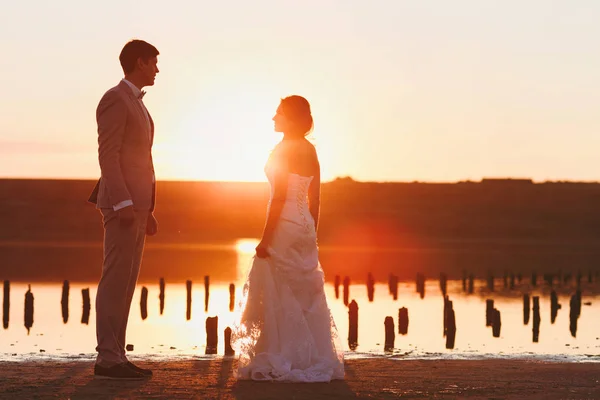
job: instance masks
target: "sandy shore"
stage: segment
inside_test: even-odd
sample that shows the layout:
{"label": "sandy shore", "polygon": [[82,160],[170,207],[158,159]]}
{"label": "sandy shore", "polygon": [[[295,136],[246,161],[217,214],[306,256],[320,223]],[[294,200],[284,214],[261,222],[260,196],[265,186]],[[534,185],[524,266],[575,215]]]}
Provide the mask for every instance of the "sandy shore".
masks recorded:
{"label": "sandy shore", "polygon": [[155,369],[155,376],[148,381],[120,382],[93,379],[91,361],[78,361],[0,362],[0,398],[5,399],[321,399],[356,398],[468,398],[494,399],[504,398],[567,399],[600,399],[600,363],[567,363],[514,360],[453,361],[368,359],[346,361],[346,380],[323,384],[294,384],[247,382],[237,382],[233,377],[234,360],[220,358],[211,360],[189,360],[161,362],[140,361],[139,365]]}

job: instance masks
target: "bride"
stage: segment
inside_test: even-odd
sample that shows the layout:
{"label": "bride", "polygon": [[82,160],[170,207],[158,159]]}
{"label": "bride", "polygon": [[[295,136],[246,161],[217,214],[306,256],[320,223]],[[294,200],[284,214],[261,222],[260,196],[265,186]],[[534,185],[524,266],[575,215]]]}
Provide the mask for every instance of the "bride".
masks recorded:
{"label": "bride", "polygon": [[304,137],[312,130],[313,122],[309,102],[301,96],[290,96],[282,100],[273,119],[275,132],[283,132],[283,139],[274,149],[266,165],[265,170],[271,189],[266,225],[243,290],[241,319],[233,331],[232,344],[239,356],[237,379],[301,382],[325,382],[344,378],[343,354],[333,319],[327,304],[324,288],[324,274],[319,264],[316,232],[319,218],[320,198],[320,167],[315,147]]}

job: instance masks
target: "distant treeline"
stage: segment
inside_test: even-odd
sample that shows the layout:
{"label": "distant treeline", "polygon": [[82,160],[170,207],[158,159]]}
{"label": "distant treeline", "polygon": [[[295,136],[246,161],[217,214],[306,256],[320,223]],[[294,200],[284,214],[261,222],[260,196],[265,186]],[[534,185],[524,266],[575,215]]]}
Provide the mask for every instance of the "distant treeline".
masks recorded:
{"label": "distant treeline", "polygon": [[[404,271],[409,278],[418,270],[435,275],[441,269],[457,277],[462,269],[486,271],[490,269],[528,270],[535,269],[597,269],[600,265],[600,184],[568,182],[533,183],[527,180],[485,180],[481,182],[441,183],[384,183],[358,182],[345,178],[323,184],[319,242],[324,269],[329,273],[363,272],[369,270]],[[176,244],[231,241],[238,238],[259,237],[263,228],[269,189],[266,183],[190,182],[160,181],[157,186],[157,216],[160,234],[148,242]],[[84,180],[6,180],[0,180],[0,243],[35,242],[102,242],[102,231],[99,213],[86,200],[95,182]],[[9,256],[11,266],[28,250],[7,250],[10,246],[0,246],[0,255]]]}

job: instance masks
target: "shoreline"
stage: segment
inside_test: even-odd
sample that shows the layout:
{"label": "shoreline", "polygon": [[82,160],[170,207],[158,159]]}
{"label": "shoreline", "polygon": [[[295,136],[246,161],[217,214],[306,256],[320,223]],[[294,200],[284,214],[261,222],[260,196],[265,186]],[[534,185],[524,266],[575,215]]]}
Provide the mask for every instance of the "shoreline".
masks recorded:
{"label": "shoreline", "polygon": [[492,398],[587,399],[600,397],[600,363],[547,362],[520,360],[412,360],[362,359],[346,360],[346,380],[327,383],[309,384],[236,381],[233,374],[238,362],[233,358],[220,358],[171,361],[137,361],[140,366],[152,368],[155,376],[148,380],[124,382],[97,380],[92,377],[93,362],[89,360],[61,361],[0,362],[0,398],[35,398],[39,399],[54,398],[87,399],[114,398],[142,399],[203,399],[210,398],[233,399],[277,399],[284,398],[307,399],[376,398]]}

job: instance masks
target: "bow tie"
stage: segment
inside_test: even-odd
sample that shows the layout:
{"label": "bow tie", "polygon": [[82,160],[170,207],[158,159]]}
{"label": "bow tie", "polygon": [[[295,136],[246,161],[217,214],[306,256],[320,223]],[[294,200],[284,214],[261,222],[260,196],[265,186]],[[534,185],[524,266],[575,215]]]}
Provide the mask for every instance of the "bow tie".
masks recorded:
{"label": "bow tie", "polygon": [[140,91],[142,92],[138,95],[138,99],[141,100],[142,100],[146,93],[145,91]]}

